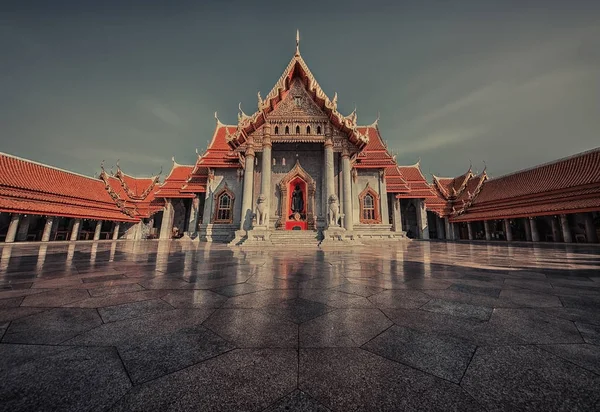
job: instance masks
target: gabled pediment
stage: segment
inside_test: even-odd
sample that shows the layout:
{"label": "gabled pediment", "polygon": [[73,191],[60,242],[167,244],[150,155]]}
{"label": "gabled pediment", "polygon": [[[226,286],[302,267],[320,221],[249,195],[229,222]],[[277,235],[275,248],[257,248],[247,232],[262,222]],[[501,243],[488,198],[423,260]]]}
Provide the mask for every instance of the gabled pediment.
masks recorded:
{"label": "gabled pediment", "polygon": [[282,100],[276,104],[274,110],[266,118],[273,119],[282,120],[303,118],[312,119],[319,119],[326,120],[327,116],[323,110],[318,106],[306,90],[300,78],[298,76],[292,80],[290,89],[286,93]]}

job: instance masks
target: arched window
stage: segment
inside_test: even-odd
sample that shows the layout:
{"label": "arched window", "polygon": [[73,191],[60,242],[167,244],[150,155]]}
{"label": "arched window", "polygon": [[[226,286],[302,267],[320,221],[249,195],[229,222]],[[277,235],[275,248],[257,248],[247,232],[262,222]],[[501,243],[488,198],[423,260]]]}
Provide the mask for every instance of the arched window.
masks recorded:
{"label": "arched window", "polygon": [[279,130],[278,126],[275,126],[274,130],[274,134],[277,135],[279,134]]}
{"label": "arched window", "polygon": [[366,220],[374,220],[375,216],[375,210],[374,199],[372,195],[371,194],[367,194],[363,199],[363,219]]}
{"label": "arched window", "polygon": [[296,133],[297,135],[300,134],[300,126],[296,126]]}
{"label": "arched window", "polygon": [[321,135],[322,133],[320,124],[318,127],[317,125],[317,135]]}
{"label": "arched window", "polygon": [[288,135],[289,135],[289,126],[286,126],[285,129],[285,134]]}
{"label": "arched window", "polygon": [[311,133],[311,129],[309,124],[306,128],[306,134],[310,135]]}
{"label": "arched window", "polygon": [[374,224],[381,223],[381,220],[379,208],[379,196],[367,183],[367,186],[363,192],[359,195],[360,215],[360,223],[369,224]]}
{"label": "arched window", "polygon": [[215,195],[215,212],[214,216],[213,223],[227,224],[233,222],[233,212],[234,194],[225,186],[222,190]]}

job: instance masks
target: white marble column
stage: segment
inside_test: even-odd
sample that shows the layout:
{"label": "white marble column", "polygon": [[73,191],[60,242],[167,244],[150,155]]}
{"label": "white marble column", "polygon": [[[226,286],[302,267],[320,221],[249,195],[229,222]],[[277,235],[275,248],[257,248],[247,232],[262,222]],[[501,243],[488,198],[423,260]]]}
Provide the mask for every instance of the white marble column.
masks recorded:
{"label": "white marble column", "polygon": [[165,201],[165,205],[163,209],[163,213],[160,232],[159,239],[171,239],[172,235],[173,222],[174,216],[174,211],[172,203],[172,199],[166,197]]}
{"label": "white marble column", "polygon": [[345,229],[349,231],[353,230],[352,196],[351,191],[351,174],[350,155],[347,146],[344,145],[342,155],[342,169],[343,191],[344,197],[343,201],[344,219],[344,223]]}
{"label": "white marble column", "polygon": [[96,222],[93,240],[97,241],[98,240],[100,239],[102,226],[103,221],[101,220],[97,220]]}
{"label": "white marble column", "polygon": [[444,226],[442,218],[436,215],[435,220],[436,218],[436,225],[437,239],[442,240],[444,239],[445,235]]}
{"label": "white marble column", "polygon": [[565,214],[561,214],[560,217],[560,223],[563,236],[563,239],[565,243],[572,243],[572,236],[568,221],[567,215]]}
{"label": "white marble column", "polygon": [[593,213],[590,212],[582,214],[584,215],[585,228],[587,243],[596,243],[598,242],[598,238],[597,236],[595,227],[594,227],[592,214]]}
{"label": "white marble column", "polygon": [[529,218],[528,218],[531,230],[531,237],[533,242],[539,242],[540,240],[537,224],[535,217],[531,217]]}
{"label": "white marble column", "polygon": [[526,241],[532,241],[531,230],[531,226],[529,220],[529,218],[523,218],[525,231],[526,239]]}
{"label": "white marble column", "polygon": [[[324,176],[325,198],[323,202],[325,206],[324,209],[326,214],[328,209],[327,207],[330,195],[335,194],[334,173],[334,160],[333,143],[331,127],[328,123],[325,128],[325,134],[326,134],[324,146]],[[329,224],[329,220],[326,215],[327,227]]]}
{"label": "white marble column", "polygon": [[485,238],[488,242],[489,241],[491,240],[491,232],[489,222],[488,220],[484,220],[484,224]]}
{"label": "white marble column", "polygon": [[460,230],[459,223],[451,223],[452,228],[453,240],[460,240]]}
{"label": "white marble column", "polygon": [[452,232],[452,228],[448,217],[446,217],[445,219],[444,217],[445,232],[445,236],[446,240],[453,240]]}
{"label": "white marble column", "polygon": [[5,238],[5,242],[7,243],[11,243],[15,241],[18,228],[21,217],[21,215],[19,214],[13,213],[11,216],[11,220],[9,224],[8,230]]}
{"label": "white marble column", "polygon": [[[270,217],[271,211],[270,205],[272,196],[271,189],[272,159],[272,144],[270,134],[270,126],[267,122],[263,127],[262,153],[261,176],[261,194],[265,195],[266,199],[265,205],[268,211]],[[270,222],[266,222],[267,227],[270,227]]]}
{"label": "white marble column", "polygon": [[188,233],[193,234],[197,232],[199,209],[200,200],[199,198],[200,194],[196,194],[191,203],[190,212],[188,223]]}
{"label": "white marble column", "polygon": [[50,216],[49,215],[46,219],[41,241],[45,242],[49,241],[51,236],[53,224],[54,222],[54,217]]}
{"label": "white marble column", "polygon": [[253,194],[255,152],[253,146],[253,140],[250,136],[247,141],[247,146],[245,156],[245,165],[242,200],[240,229],[245,230],[250,230],[252,226],[253,204],[252,206]]}
{"label": "white marble column", "polygon": [[557,219],[555,215],[550,217],[551,221],[551,227],[553,239],[553,242],[559,242],[561,241],[559,224]]}
{"label": "white marble column", "polygon": [[113,240],[118,240],[119,236],[120,226],[120,222],[114,222],[113,232],[112,237]]}
{"label": "white marble column", "polygon": [[22,215],[21,217],[19,226],[17,231],[16,240],[19,241],[26,241],[29,229],[30,223],[30,217],[25,215]]}
{"label": "white marble column", "polygon": [[508,241],[512,241],[513,240],[513,236],[512,231],[510,224],[510,220],[508,219],[504,219],[505,231],[506,240]]}
{"label": "white marble column", "polygon": [[429,232],[427,216],[427,212],[425,206],[425,200],[420,198],[417,202],[417,222],[419,233],[420,239],[429,239]]}
{"label": "white marble column", "polygon": [[401,232],[402,230],[401,210],[400,209],[400,199],[394,197],[392,201],[393,212],[392,215],[392,223],[393,231],[396,232]]}
{"label": "white marble column", "polygon": [[78,240],[79,232],[81,224],[81,219],[75,219],[73,223],[73,224],[70,237],[69,240],[72,241],[76,241]]}
{"label": "white marble column", "polygon": [[467,223],[468,234],[468,238],[469,240],[473,240],[474,238],[472,223],[473,222],[469,221]]}

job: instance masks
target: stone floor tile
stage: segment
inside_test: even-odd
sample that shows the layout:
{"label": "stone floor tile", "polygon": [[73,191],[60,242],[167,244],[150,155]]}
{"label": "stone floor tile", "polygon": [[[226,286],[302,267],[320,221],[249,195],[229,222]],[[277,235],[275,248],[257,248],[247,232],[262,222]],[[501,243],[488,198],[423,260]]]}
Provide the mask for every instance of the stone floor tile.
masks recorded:
{"label": "stone floor tile", "polygon": [[299,324],[320,316],[334,309],[320,303],[298,298],[300,299],[293,299],[284,301],[276,305],[267,306],[263,309],[267,312],[271,313],[295,323]]}
{"label": "stone floor tile", "polygon": [[45,311],[51,308],[33,307],[14,307],[12,308],[0,309],[0,322],[6,322],[10,321],[31,315],[37,313]]}
{"label": "stone floor tile", "polygon": [[392,323],[379,309],[338,309],[300,325],[300,347],[358,347],[364,344],[379,334],[392,325]]}
{"label": "stone floor tile", "polygon": [[173,372],[218,355],[235,348],[236,347],[201,325],[196,325],[176,330],[170,334],[158,334],[150,338],[118,346],[119,353],[134,384],[138,384]]}
{"label": "stone floor tile", "polygon": [[420,310],[394,309],[382,309],[385,313],[395,324],[428,333],[435,334],[442,337],[449,336],[465,340],[471,342],[476,345],[503,345],[524,343],[525,341],[520,337],[511,333],[507,330],[499,330],[491,325],[489,322],[484,322],[471,318],[463,318],[440,313],[431,312]]}
{"label": "stone floor tile", "polygon": [[534,292],[530,290],[522,289],[504,289],[500,294],[500,298],[504,298],[510,300],[523,307],[563,307],[563,306],[559,298],[550,294]]}
{"label": "stone floor tile", "polygon": [[298,291],[294,289],[284,289],[280,290],[263,290],[230,298],[224,303],[223,308],[259,308],[279,303],[290,299],[294,299],[298,297]]}
{"label": "stone floor tile", "polygon": [[591,310],[595,312],[600,306],[600,297],[592,296],[560,296],[560,299],[564,307],[578,309],[587,310]]}
{"label": "stone floor tile", "polygon": [[333,290],[304,289],[299,291],[299,296],[304,299],[322,303],[334,308],[374,308],[374,306],[368,299],[361,296],[353,295]]}
{"label": "stone floor tile", "polygon": [[498,287],[490,287],[476,286],[467,284],[459,283],[455,283],[447,288],[449,291],[453,291],[478,295],[489,296],[489,297],[498,298],[502,289]]}
{"label": "stone floor tile", "polygon": [[371,287],[362,285],[347,283],[345,283],[333,289],[337,291],[369,298],[367,297],[383,291],[383,288]]}
{"label": "stone floor tile", "polygon": [[586,323],[596,325],[600,325],[600,311],[586,310],[582,309],[566,308],[544,308],[543,311],[553,316],[572,321]]}
{"label": "stone floor tile", "polygon": [[[21,352],[20,361],[3,371],[2,385],[0,385],[0,396],[3,410],[14,412],[21,411],[68,411],[101,410],[115,402],[128,391],[131,384],[114,348],[64,348],[32,346],[23,347],[19,344]],[[0,345],[0,358],[4,358],[5,347],[14,345]],[[30,356],[23,356],[29,350]]]}
{"label": "stone floor tile", "polygon": [[276,316],[264,310],[252,309],[217,309],[204,323],[204,325],[225,339],[234,343],[237,347],[244,348],[296,348],[298,345],[298,326],[294,323]]}
{"label": "stone floor tile", "polygon": [[300,349],[300,370],[299,389],[334,411],[393,411],[397,410],[410,411],[479,411],[484,410],[472,398],[457,385],[396,362],[384,358],[358,348],[329,348],[325,349]]}
{"label": "stone floor tile", "polygon": [[506,307],[510,308],[521,307],[518,304],[506,298],[501,297],[497,298],[489,296],[460,292],[449,290],[427,290],[423,292],[432,298],[443,299],[441,300],[465,303],[478,306],[485,306],[493,308],[496,307]]}
{"label": "stone floor tile", "polygon": [[64,307],[98,308],[120,305],[127,303],[140,302],[159,298],[168,293],[164,290],[140,290],[142,291],[106,295],[97,297],[92,297],[64,305]]}
{"label": "stone floor tile", "polygon": [[25,296],[30,295],[37,294],[49,291],[52,289],[45,289],[38,288],[34,289],[20,289],[0,290],[0,299],[5,299],[9,298]]}
{"label": "stone floor tile", "polygon": [[104,323],[113,322],[135,317],[142,316],[157,312],[173,310],[173,307],[166,302],[159,299],[153,299],[151,300],[147,300],[99,308],[98,311]]}
{"label": "stone floor tile", "polygon": [[554,411],[590,411],[596,408],[600,399],[600,376],[565,361],[551,354],[533,346],[504,346],[500,347],[479,347],[460,385],[490,411],[516,411],[525,410]]}
{"label": "stone floor tile", "polygon": [[75,302],[90,298],[89,294],[86,290],[72,289],[74,290],[66,289],[59,289],[26,296],[21,305],[24,307],[58,307]]}
{"label": "stone floor tile", "polygon": [[134,283],[125,284],[121,285],[104,287],[88,289],[88,291],[91,297],[100,297],[115,294],[119,294],[131,292],[135,292],[143,290],[143,287],[138,284]]}
{"label": "stone floor tile", "polygon": [[472,305],[471,304],[448,301],[437,299],[432,299],[420,308],[421,310],[445,314],[453,316],[476,319],[482,321],[490,320],[489,319],[492,313],[493,309],[489,307]]}
{"label": "stone floor tile", "polygon": [[299,390],[296,390],[277,401],[277,402],[262,412],[285,412],[289,411],[298,412],[330,412],[330,410],[316,401],[305,393]]}
{"label": "stone floor tile", "polygon": [[214,289],[214,292],[227,297],[233,297],[241,295],[259,291],[264,289],[262,287],[248,283],[238,283],[236,284],[230,285]]}
{"label": "stone floor tile", "polygon": [[450,337],[441,337],[398,326],[393,326],[361,347],[380,356],[402,363],[452,382],[459,383],[475,351],[476,346],[466,341]]}
{"label": "stone floor tile", "polygon": [[517,336],[527,343],[542,344],[579,343],[583,343],[582,339],[578,331],[573,322],[551,316],[542,311],[534,309],[507,309],[502,308],[495,309],[490,320],[490,325],[500,332],[504,332]]}
{"label": "stone floor tile", "polygon": [[244,411],[261,411],[296,388],[297,382],[297,352],[293,350],[271,349],[260,349],[258,350],[235,350],[134,388],[112,408],[110,412],[123,411],[209,411],[213,412]]}
{"label": "stone floor tile", "polygon": [[169,293],[160,298],[176,308],[220,308],[228,298],[226,297],[208,290],[179,290],[175,291],[169,291]]}
{"label": "stone floor tile", "polygon": [[538,345],[542,349],[548,351],[559,357],[600,375],[600,346],[588,344],[562,344],[558,345]]}
{"label": "stone floor tile", "polygon": [[399,290],[395,289],[393,290],[386,290],[369,297],[368,300],[375,306],[379,308],[395,308],[416,309],[427,303],[431,298],[421,291],[417,290]]}
{"label": "stone floor tile", "polygon": [[575,322],[576,325],[583,338],[587,343],[596,345],[600,345],[600,325],[593,325],[579,322]]}
{"label": "stone floor tile", "polygon": [[3,343],[51,344],[58,344],[79,334],[98,326],[102,324],[102,321],[95,309],[67,308],[56,308],[21,318],[12,321],[2,340]]}

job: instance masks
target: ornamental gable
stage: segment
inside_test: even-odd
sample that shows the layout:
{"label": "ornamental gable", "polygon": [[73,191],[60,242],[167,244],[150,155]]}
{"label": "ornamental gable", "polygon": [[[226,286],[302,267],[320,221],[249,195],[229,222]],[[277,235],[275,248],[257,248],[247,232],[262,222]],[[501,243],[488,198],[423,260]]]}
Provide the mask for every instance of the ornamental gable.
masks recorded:
{"label": "ornamental gable", "polygon": [[320,109],[306,90],[300,78],[296,77],[292,81],[290,89],[286,94],[282,101],[278,103],[273,112],[269,114],[268,119],[273,120],[285,121],[287,120],[291,121],[303,119],[304,120],[327,120],[326,114]]}

